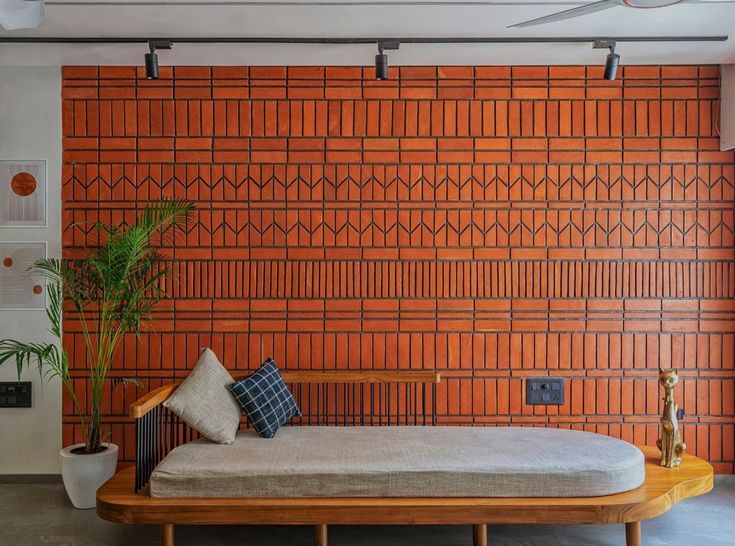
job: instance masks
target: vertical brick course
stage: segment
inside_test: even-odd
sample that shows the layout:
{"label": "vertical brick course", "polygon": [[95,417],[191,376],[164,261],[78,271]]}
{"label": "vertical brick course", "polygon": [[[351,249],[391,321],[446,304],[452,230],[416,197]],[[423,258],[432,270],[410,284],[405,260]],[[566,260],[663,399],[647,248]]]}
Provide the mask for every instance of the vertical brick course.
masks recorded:
{"label": "vertical brick course", "polygon": [[[110,376],[142,378],[150,388],[187,376],[201,346],[210,346],[236,374],[257,367],[267,355],[287,369],[437,369],[443,376],[437,407],[441,424],[554,426],[595,431],[641,443],[655,442],[660,393],[655,382],[658,363],[681,368],[680,402],[686,411],[685,436],[691,451],[713,461],[719,472],[733,472],[735,417],[735,217],[735,157],[717,146],[718,68],[694,67],[624,67],[617,82],[601,81],[599,67],[393,67],[390,82],[375,82],[368,67],[161,67],[161,80],[149,81],[134,67],[65,67],[63,73],[63,241],[65,257],[77,256],[95,240],[94,221],[120,223],[132,220],[143,202],[174,194],[196,202],[195,222],[172,251],[175,260],[166,300],[139,339],[127,337]],[[524,378],[546,374],[566,378],[568,398],[562,407],[532,407],[525,405]],[[127,404],[139,394],[132,391],[108,396],[106,415],[126,462],[133,458],[133,424],[125,417]],[[66,313],[64,343],[72,352],[75,376],[82,377],[84,362],[77,318]],[[64,406],[64,441],[79,439],[68,399]]]}

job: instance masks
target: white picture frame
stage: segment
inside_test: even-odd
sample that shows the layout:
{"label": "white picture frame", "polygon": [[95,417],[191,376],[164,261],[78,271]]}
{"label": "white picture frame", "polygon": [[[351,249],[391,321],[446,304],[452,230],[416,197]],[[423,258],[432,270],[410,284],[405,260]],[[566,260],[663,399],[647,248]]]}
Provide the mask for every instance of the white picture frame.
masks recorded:
{"label": "white picture frame", "polygon": [[38,260],[47,257],[47,242],[33,241],[26,242],[20,241],[0,241],[0,311],[22,310],[27,311],[45,311],[47,303],[47,291],[44,276],[28,272],[28,267]]}
{"label": "white picture frame", "polygon": [[47,228],[48,200],[47,159],[12,159],[0,158],[0,227],[25,228]]}

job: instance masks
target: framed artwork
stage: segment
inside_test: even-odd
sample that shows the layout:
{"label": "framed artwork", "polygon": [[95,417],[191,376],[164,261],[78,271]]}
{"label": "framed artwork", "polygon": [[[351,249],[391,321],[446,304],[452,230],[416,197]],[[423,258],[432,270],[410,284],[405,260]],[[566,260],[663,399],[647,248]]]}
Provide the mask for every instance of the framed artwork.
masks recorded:
{"label": "framed artwork", "polygon": [[0,310],[43,310],[46,306],[46,290],[45,279],[39,275],[32,274],[29,269],[36,261],[46,257],[47,247],[46,242],[0,242]]}
{"label": "framed artwork", "polygon": [[45,160],[32,160],[0,159],[0,226],[11,227],[45,227],[47,223],[47,172]]}

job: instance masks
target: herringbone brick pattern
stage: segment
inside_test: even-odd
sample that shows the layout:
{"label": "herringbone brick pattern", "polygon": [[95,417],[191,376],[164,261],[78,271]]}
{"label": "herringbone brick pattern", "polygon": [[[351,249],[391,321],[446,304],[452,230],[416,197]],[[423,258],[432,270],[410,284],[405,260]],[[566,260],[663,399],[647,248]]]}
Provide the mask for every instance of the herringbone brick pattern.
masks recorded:
{"label": "herringbone brick pattern", "polygon": [[[66,257],[76,256],[95,241],[96,220],[120,224],[130,220],[143,202],[165,196],[187,197],[197,204],[195,220],[171,252],[175,258],[166,301],[141,337],[126,339],[112,376],[138,376],[151,388],[187,375],[201,346],[210,345],[233,371],[255,368],[269,355],[287,369],[433,369],[445,376],[438,393],[439,423],[579,427],[651,445],[656,440],[659,397],[655,371],[659,364],[681,368],[680,401],[686,412],[685,434],[690,450],[713,461],[721,472],[732,472],[735,455],[735,216],[735,163],[733,153],[718,152],[719,76],[718,67],[624,67],[619,81],[604,82],[600,67],[411,67],[392,69],[390,82],[373,82],[370,69],[346,67],[162,67],[160,81],[146,81],[134,67],[70,67],[64,69],[63,244]],[[526,406],[523,378],[548,374],[568,379],[568,401],[561,407]],[[127,462],[133,458],[133,427],[124,410],[138,392],[115,390],[109,398],[107,420]],[[72,350],[75,370],[84,365],[76,316],[65,316],[65,345]],[[64,410],[65,441],[75,437],[74,420],[68,400]]]}

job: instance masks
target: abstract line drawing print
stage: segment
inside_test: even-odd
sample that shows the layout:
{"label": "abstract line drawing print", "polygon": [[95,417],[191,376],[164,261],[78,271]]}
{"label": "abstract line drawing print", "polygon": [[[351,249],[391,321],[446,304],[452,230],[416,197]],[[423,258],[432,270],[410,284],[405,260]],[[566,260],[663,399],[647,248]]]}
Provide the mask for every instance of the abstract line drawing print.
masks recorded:
{"label": "abstract line drawing print", "polygon": [[47,182],[46,177],[46,160],[0,160],[0,226],[15,227],[46,227]]}
{"label": "abstract line drawing print", "polygon": [[44,310],[46,305],[46,293],[45,284],[42,277],[29,271],[35,262],[46,257],[46,242],[0,242],[0,310]]}

